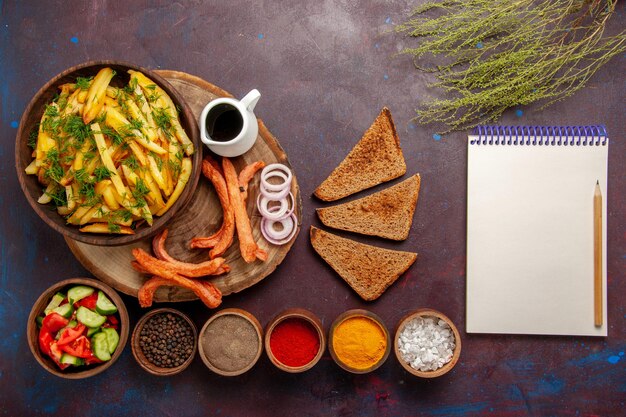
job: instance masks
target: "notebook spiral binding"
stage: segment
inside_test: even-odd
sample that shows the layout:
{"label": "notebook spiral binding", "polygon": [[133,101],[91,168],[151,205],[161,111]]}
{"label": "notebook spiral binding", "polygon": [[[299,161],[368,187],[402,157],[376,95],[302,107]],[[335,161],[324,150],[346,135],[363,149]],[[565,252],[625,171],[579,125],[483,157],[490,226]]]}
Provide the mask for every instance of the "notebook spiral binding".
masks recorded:
{"label": "notebook spiral binding", "polygon": [[473,136],[469,143],[472,145],[500,145],[541,146],[604,146],[608,144],[608,139],[605,127],[601,125],[577,126],[505,126],[481,125],[473,129]]}

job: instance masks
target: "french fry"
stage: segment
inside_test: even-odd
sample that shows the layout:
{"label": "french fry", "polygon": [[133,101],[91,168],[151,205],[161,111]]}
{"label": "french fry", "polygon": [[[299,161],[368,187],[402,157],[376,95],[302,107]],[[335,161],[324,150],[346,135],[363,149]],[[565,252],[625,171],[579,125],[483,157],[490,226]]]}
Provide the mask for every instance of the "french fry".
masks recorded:
{"label": "french fry", "polygon": [[121,179],[117,173],[117,171],[109,153],[98,123],[93,123],[91,126],[92,131],[94,132],[94,137],[98,150],[103,166],[107,168],[111,173],[111,180],[118,193],[123,196],[125,195],[126,191],[125,187]]}
{"label": "french fry", "polygon": [[93,206],[80,218],[79,223],[81,226],[86,224],[92,220],[102,208],[104,206],[101,204],[97,204]]}
{"label": "french fry", "polygon": [[141,104],[141,110],[145,117],[147,121],[149,126],[156,132],[157,128],[156,124],[154,121],[150,105],[145,97],[141,88],[138,84],[133,91],[137,101]]}
{"label": "french fry", "polygon": [[25,173],[28,175],[36,175],[38,171],[37,162],[36,158],[35,160],[34,158],[29,165],[25,168]]}
{"label": "french fry", "polygon": [[90,209],[90,207],[82,206],[81,206],[77,208],[67,220],[67,222],[71,224],[78,225],[80,224],[80,220]]}
{"label": "french fry", "polygon": [[71,213],[71,209],[70,211],[67,206],[58,206],[57,209],[58,214],[62,216],[65,216],[70,214]]}
{"label": "french fry", "polygon": [[182,165],[181,173],[175,188],[166,203],[166,206],[162,210],[157,213],[158,216],[161,216],[167,212],[179,198],[189,179],[191,174],[192,169],[192,165],[191,158],[185,157],[187,158],[183,158]]}
{"label": "french fry", "polygon": [[158,211],[162,209],[165,205],[164,201],[157,185],[154,181],[149,171],[143,170],[137,170],[136,172],[139,177],[143,179],[143,180],[150,190],[150,195],[154,202],[155,208],[158,207]]}
{"label": "french fry", "polygon": [[167,192],[168,190],[166,181],[163,177],[162,173],[159,169],[155,159],[152,155],[148,155],[147,159],[148,161],[149,172],[150,172],[154,180],[160,188],[165,194],[167,196]]}
{"label": "french fry", "polygon": [[128,96],[124,102],[129,114],[132,118],[141,122],[141,132],[144,134],[148,141],[153,142],[158,139],[157,134],[155,129],[151,128],[148,123],[146,119],[135,102]]}
{"label": "french fry", "polygon": [[85,124],[92,122],[100,112],[104,103],[104,99],[106,96],[106,89],[115,73],[111,68],[106,67],[100,70],[94,78],[89,88],[83,113],[83,120]]}
{"label": "french fry", "polygon": [[168,112],[171,120],[171,124],[176,137],[183,147],[185,154],[189,156],[194,153],[194,148],[193,144],[178,121],[178,112],[173,102],[166,92],[150,79],[140,72],[129,70],[131,77],[137,79],[137,82],[145,92],[152,90],[159,96],[156,100],[157,105]]}
{"label": "french fry", "polygon": [[112,186],[108,186],[102,191],[102,195],[105,202],[112,210],[118,210],[121,206],[115,198],[113,194],[113,188]]}
{"label": "french fry", "polygon": [[46,188],[38,200],[38,203],[43,204],[47,204],[51,202],[52,200],[52,195],[56,192],[57,186],[55,183],[50,183]]}
{"label": "french fry", "polygon": [[136,159],[138,160],[139,164],[143,167],[147,167],[148,163],[146,156],[142,149],[142,147],[137,144],[134,140],[129,140],[127,143]]}
{"label": "french fry", "polygon": [[76,153],[72,166],[73,170],[76,171],[83,168],[84,161],[84,157],[85,153],[87,153],[91,145],[89,141],[85,141],[82,146]]}
{"label": "french fry", "polygon": [[92,233],[121,234],[132,235],[135,233],[133,229],[129,227],[125,226],[119,226],[113,229],[109,224],[105,223],[93,223],[82,227],[78,231]]}
{"label": "french fry", "polygon": [[134,135],[133,139],[146,148],[158,154],[165,154],[167,151],[153,142],[149,142],[137,129],[129,129],[130,123],[124,116],[123,114],[113,107],[106,106],[106,124],[110,126],[122,136],[126,136],[130,134]]}
{"label": "french fry", "polygon": [[71,184],[67,186],[65,186],[66,195],[67,207],[70,211],[74,209],[76,204],[75,194],[74,193],[74,189]]}
{"label": "french fry", "polygon": [[88,94],[88,90],[80,90],[79,94],[78,92],[77,100],[79,104],[84,104],[87,98]]}

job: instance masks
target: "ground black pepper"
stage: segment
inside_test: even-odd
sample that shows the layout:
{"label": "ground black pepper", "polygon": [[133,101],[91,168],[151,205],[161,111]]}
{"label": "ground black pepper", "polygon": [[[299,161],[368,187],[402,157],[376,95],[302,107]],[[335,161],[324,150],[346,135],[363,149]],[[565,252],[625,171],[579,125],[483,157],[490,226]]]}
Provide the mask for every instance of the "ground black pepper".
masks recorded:
{"label": "ground black pepper", "polygon": [[171,368],[180,366],[189,358],[193,351],[194,340],[191,326],[182,317],[169,313],[155,314],[147,320],[141,331],[139,345],[144,355],[149,362],[156,366],[166,368]]}

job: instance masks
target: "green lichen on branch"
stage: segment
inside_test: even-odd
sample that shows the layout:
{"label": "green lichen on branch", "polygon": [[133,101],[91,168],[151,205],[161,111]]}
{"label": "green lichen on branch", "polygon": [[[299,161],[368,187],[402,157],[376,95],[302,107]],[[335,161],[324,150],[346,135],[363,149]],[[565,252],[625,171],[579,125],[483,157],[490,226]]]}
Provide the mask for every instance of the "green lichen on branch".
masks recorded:
{"label": "green lichen on branch", "polygon": [[[496,121],[506,109],[539,101],[544,107],[570,96],[583,87],[596,71],[616,55],[626,50],[626,31],[614,36],[603,36],[607,21],[615,11],[616,0],[445,0],[436,2],[429,2],[415,9],[407,21],[395,27],[396,31],[420,40],[415,48],[406,48],[400,53],[413,56],[415,66],[421,71],[433,72],[437,80],[429,85],[445,91],[445,98],[426,100],[417,111],[417,121],[423,124],[435,123],[445,125],[448,131],[466,129],[482,123]],[[436,65],[428,65],[427,61],[434,61]]]}

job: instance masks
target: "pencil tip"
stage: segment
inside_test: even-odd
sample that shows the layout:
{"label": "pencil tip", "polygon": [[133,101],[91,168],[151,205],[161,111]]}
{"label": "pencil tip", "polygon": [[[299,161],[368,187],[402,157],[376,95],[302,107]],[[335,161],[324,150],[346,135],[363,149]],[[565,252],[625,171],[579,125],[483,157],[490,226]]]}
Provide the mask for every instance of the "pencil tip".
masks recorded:
{"label": "pencil tip", "polygon": [[596,184],[599,185],[599,180],[597,180]]}

